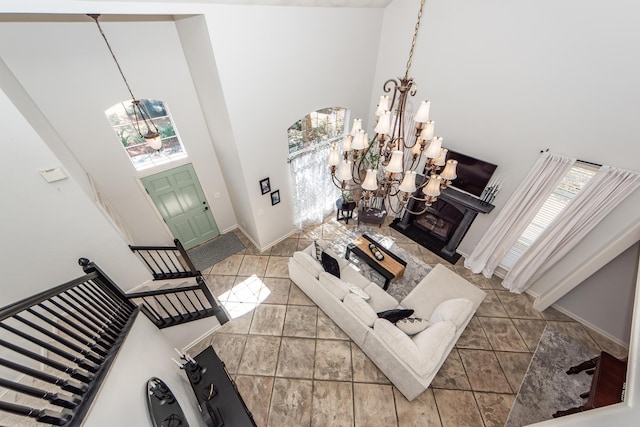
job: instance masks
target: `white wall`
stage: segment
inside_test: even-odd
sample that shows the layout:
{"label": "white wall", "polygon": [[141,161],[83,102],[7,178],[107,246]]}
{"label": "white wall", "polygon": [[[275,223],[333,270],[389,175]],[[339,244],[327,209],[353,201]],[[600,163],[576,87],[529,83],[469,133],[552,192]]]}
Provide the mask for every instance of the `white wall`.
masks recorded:
{"label": "white wall", "polygon": [[[364,117],[369,107],[372,78],[382,14],[382,9],[305,8],[245,6],[220,6],[206,14],[212,45],[247,188],[248,198],[243,202],[249,205],[256,224],[258,243],[264,248],[293,231],[292,205],[289,172],[286,160],[288,154],[286,130],[295,122],[308,113],[324,107],[335,106],[347,107],[355,117]],[[261,195],[258,181],[269,176],[272,190],[279,189],[282,202],[272,207],[269,195]]]}
{"label": "white wall", "polygon": [[95,262],[124,289],[128,289],[150,278],[148,273],[129,250],[120,236],[78,185],[74,176],[58,182],[48,183],[40,176],[39,171],[61,166],[61,162],[48,148],[10,101],[4,92],[0,91],[0,115],[3,119],[3,153],[0,160],[3,182],[1,193],[3,202],[0,217],[3,250],[0,263],[3,273],[2,286],[0,290],[0,306],[4,306],[80,276],[84,273],[76,261],[82,256]]}
{"label": "white wall", "polygon": [[621,343],[629,345],[634,296],[638,267],[639,249],[640,245],[636,243],[555,303],[554,307],[571,313],[586,324],[595,325],[601,330]]}
{"label": "white wall", "polygon": [[101,24],[135,95],[140,98],[162,99],[169,108],[175,125],[189,155],[186,160],[139,172],[135,171],[104,115],[104,111],[115,104],[130,97],[93,20],[83,15],[63,15],[47,17],[36,16],[15,22],[0,22],[0,55],[84,168],[93,178],[128,225],[137,243],[149,245],[170,243],[173,239],[137,179],[188,162],[193,163],[219,229],[224,230],[236,226],[236,219],[189,73],[175,25],[171,18],[124,18],[119,22],[103,15]]}

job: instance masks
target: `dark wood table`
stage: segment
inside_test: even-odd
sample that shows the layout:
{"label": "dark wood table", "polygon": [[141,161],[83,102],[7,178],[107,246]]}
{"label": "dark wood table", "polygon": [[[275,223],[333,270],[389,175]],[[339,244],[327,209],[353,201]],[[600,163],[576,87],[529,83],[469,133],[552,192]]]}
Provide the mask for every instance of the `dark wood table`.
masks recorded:
{"label": "dark wood table", "polygon": [[600,356],[580,364],[567,370],[567,375],[576,374],[583,371],[593,369],[592,373],[593,375],[591,386],[589,391],[580,396],[587,399],[583,405],[554,413],[554,418],[617,403],[622,402],[624,397],[627,363],[625,360],[620,360],[606,352],[601,352]]}
{"label": "dark wood table", "polygon": [[[403,276],[407,262],[403,260],[384,247],[368,235],[364,234],[363,235],[347,245],[345,257],[348,261],[352,252],[384,277],[385,281],[383,289],[387,290],[391,280]],[[379,261],[374,257],[372,253],[368,248],[369,243],[374,243],[385,256],[383,260]]]}

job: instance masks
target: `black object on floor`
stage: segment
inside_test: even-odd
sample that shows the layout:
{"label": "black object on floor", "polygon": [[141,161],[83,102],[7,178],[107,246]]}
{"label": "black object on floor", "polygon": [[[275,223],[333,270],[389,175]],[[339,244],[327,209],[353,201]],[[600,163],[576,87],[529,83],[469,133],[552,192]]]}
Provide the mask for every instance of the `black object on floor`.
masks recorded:
{"label": "black object on floor", "polygon": [[456,253],[452,256],[447,255],[442,253],[441,250],[445,247],[446,243],[430,235],[419,228],[410,224],[405,230],[399,226],[400,219],[396,218],[390,225],[390,227],[404,235],[452,264],[455,264],[461,257],[461,255]]}

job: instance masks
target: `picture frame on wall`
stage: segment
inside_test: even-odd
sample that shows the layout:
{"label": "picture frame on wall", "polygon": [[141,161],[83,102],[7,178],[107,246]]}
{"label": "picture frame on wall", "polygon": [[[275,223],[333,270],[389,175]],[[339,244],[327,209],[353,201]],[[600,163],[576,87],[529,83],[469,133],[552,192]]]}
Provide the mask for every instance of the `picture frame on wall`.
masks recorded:
{"label": "picture frame on wall", "polygon": [[260,187],[262,195],[269,193],[271,190],[270,185],[270,181],[268,177],[260,181]]}
{"label": "picture frame on wall", "polygon": [[280,197],[279,190],[275,190],[275,191],[271,193],[271,201],[272,205],[276,205],[276,204],[280,203]]}

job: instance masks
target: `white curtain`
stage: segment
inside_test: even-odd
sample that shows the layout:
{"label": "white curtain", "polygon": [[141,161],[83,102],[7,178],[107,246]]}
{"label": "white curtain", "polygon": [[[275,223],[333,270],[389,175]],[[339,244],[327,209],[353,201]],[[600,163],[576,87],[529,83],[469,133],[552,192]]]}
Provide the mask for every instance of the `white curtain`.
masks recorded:
{"label": "white curtain", "polygon": [[328,162],[330,145],[326,145],[299,155],[290,160],[290,168],[293,187],[294,223],[300,231],[305,226],[322,223],[325,217],[335,209],[335,202],[340,196],[340,192],[332,182]]}
{"label": "white curtain", "polygon": [[534,243],[528,248],[514,265],[503,281],[503,286],[515,293],[521,293],[532,283],[564,256],[574,247],[611,211],[640,185],[640,174],[636,172],[603,166],[549,226],[542,233]]}
{"label": "white curtain", "polygon": [[560,181],[577,160],[551,153],[545,152],[540,157],[521,185],[516,190],[464,263],[465,267],[476,273],[482,273],[486,278],[491,278],[496,268],[531,221],[548,197],[557,186]]}

